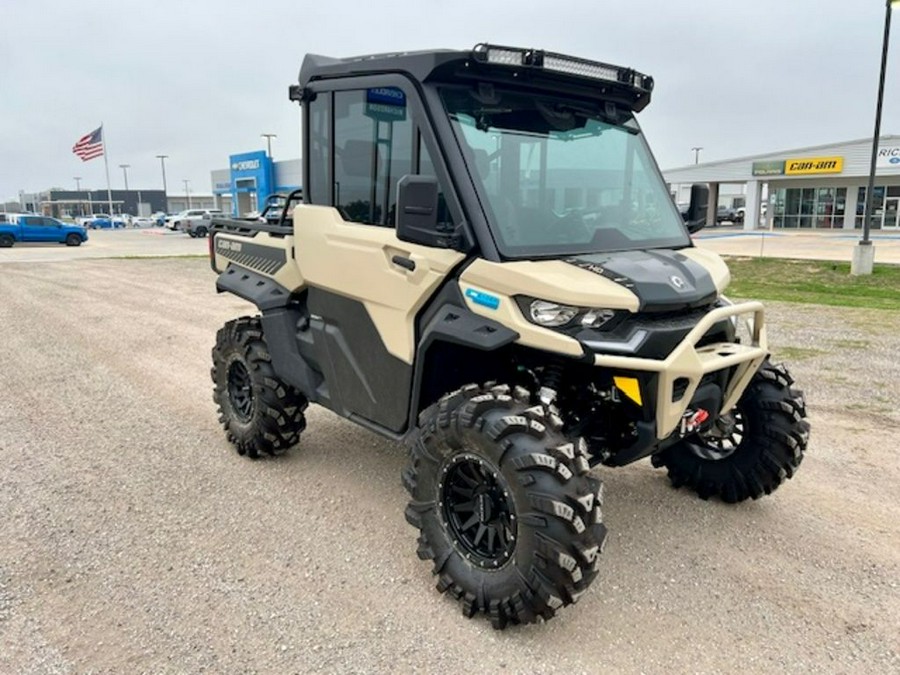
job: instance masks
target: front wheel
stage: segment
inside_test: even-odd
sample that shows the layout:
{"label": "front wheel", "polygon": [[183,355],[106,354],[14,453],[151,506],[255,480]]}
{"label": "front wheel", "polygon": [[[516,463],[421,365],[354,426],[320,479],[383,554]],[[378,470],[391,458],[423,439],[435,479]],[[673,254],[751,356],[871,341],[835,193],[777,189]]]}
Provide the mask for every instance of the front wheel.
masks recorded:
{"label": "front wheel", "polygon": [[72,233],[74,234],[69,234],[66,238],[65,242],[67,246],[73,246],[73,247],[81,245],[82,241],[81,237],[79,235]]}
{"label": "front wheel", "polygon": [[297,442],[306,425],[304,411],[307,406],[307,399],[292,387],[282,382],[275,374],[259,318],[243,317],[226,323],[218,332],[212,355],[213,364],[211,374],[214,385],[214,402],[218,405],[220,422],[224,427],[228,440],[234,444],[239,454],[255,458],[261,455],[280,455]]}
{"label": "front wheel", "polygon": [[806,419],[806,410],[803,392],[792,388],[794,380],[783,365],[774,365],[766,361],[755,375],[734,410],[729,413],[710,431],[688,437],[653,457],[653,465],[666,467],[673,487],[687,486],[705,500],[715,495],[730,504],[769,494],[794,475],[801,462],[808,443],[810,426]]}
{"label": "front wheel", "polygon": [[602,483],[590,474],[583,441],[567,439],[560,431],[562,422],[539,407],[529,408],[528,392],[503,386],[487,388],[470,385],[445,397],[420,415],[418,434],[411,447],[411,461],[402,478],[412,498],[405,512],[408,522],[419,529],[418,556],[433,561],[439,591],[448,593],[458,600],[467,618],[480,612],[489,616],[494,628],[552,618],[558,608],[575,602],[593,582],[607,531],[601,520]]}

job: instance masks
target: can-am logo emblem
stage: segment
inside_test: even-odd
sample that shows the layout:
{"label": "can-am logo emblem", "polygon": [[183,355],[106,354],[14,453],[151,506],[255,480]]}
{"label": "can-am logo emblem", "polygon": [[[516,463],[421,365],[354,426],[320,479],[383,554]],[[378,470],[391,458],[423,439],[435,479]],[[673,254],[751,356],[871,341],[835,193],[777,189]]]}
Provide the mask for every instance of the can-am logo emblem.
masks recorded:
{"label": "can-am logo emblem", "polygon": [[684,290],[686,287],[686,282],[680,277],[676,275],[672,275],[670,278],[670,282],[673,287],[677,290]]}

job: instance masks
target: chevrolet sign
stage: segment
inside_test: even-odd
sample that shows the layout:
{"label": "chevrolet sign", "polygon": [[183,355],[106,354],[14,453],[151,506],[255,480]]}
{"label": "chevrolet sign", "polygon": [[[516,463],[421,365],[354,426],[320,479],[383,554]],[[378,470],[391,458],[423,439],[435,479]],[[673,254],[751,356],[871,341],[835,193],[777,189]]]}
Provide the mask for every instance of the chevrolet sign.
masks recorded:
{"label": "chevrolet sign", "polygon": [[237,161],[233,163],[231,167],[232,171],[237,171],[258,170],[260,167],[260,159],[254,159],[250,160]]}

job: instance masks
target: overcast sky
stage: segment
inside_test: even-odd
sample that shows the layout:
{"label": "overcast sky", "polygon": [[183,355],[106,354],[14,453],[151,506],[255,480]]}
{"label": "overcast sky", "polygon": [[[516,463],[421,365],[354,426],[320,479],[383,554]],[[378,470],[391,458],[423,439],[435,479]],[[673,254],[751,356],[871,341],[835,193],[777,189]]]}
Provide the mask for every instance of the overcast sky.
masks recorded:
{"label": "overcast sky", "polygon": [[[130,188],[162,188],[159,154],[166,154],[169,193],[184,193],[183,179],[189,179],[192,192],[210,193],[210,170],[227,167],[228,155],[265,148],[261,133],[272,133],[275,160],[300,157],[299,112],[286,96],[307,51],[334,56],[430,48],[468,48],[480,42],[536,47],[632,67],[655,77],[654,99],[639,119],[663,169],[693,163],[692,146],[702,146],[701,162],[872,136],[885,9],[884,0],[451,0],[255,0],[173,0],[101,2],[97,0],[2,0],[3,37],[0,47],[0,200],[51,187],[75,188],[74,176],[82,176],[82,188],[106,188],[103,158],[83,163],[70,150],[77,139],[103,122],[113,188],[124,188],[121,164],[127,164]],[[895,16],[882,128],[883,134],[900,133],[900,20]]]}

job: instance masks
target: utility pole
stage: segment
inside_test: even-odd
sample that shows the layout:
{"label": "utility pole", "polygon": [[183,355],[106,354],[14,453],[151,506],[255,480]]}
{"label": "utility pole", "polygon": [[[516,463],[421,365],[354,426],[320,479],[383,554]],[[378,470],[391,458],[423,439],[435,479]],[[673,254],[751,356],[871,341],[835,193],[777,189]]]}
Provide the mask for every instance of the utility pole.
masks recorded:
{"label": "utility pole", "polygon": [[693,151],[695,155],[695,159],[694,163],[695,165],[699,163],[699,155],[700,151],[704,148],[701,146],[697,146],[699,147],[692,147],[692,151]]}
{"label": "utility pole", "polygon": [[124,177],[125,190],[126,192],[129,190],[128,185],[127,169],[131,166],[127,164],[123,164],[118,167],[122,168]]}
{"label": "utility pole", "polygon": [[187,179],[183,179],[184,186],[185,188],[185,192],[187,200],[187,207],[189,210],[192,206],[189,189],[189,185],[190,181]]}
{"label": "utility pole", "polygon": [[74,177],[74,179],[76,182],[76,191],[80,192],[80,182],[82,179],[82,177]]}

